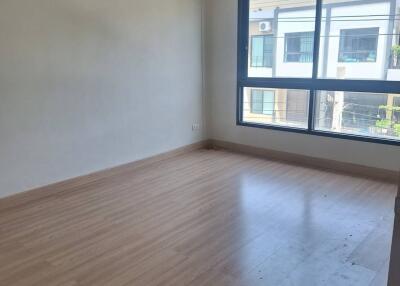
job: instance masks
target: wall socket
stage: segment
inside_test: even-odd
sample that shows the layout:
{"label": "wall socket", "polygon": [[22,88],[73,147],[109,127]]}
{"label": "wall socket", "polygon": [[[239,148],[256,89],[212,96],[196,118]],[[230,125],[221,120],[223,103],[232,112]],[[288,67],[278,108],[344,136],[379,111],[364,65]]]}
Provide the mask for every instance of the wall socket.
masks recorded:
{"label": "wall socket", "polygon": [[200,129],[200,124],[193,124],[192,127],[192,131],[199,131]]}

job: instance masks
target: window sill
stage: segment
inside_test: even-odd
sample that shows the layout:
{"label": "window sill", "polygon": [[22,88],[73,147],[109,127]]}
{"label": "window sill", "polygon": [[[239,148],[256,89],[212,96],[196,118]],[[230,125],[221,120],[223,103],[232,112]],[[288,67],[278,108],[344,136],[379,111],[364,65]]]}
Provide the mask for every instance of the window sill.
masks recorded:
{"label": "window sill", "polygon": [[310,135],[317,136],[347,140],[363,142],[388,145],[396,146],[400,146],[400,140],[393,140],[385,138],[381,138],[366,136],[348,134],[314,130],[308,130],[304,128],[282,126],[252,123],[238,121],[236,126],[250,127],[262,129],[266,129],[280,131]]}

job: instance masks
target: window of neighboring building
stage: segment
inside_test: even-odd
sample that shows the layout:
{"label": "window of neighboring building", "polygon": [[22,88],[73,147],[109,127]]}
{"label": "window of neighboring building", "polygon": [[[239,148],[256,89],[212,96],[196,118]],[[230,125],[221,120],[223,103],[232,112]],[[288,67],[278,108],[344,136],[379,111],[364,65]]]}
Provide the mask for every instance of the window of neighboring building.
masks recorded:
{"label": "window of neighboring building", "polygon": [[274,91],[269,90],[253,89],[251,91],[251,113],[255,114],[274,115],[275,95]]}
{"label": "window of neighboring building", "polygon": [[340,41],[339,62],[376,62],[377,56],[377,49],[379,32],[379,28],[364,28],[362,29],[349,29],[341,30],[340,35]]}
{"label": "window of neighboring building", "polygon": [[299,33],[285,33],[285,62],[293,62],[308,63],[313,61],[314,32],[301,32]]}
{"label": "window of neighboring building", "polygon": [[309,93],[308,91],[300,90],[288,90],[287,92],[286,107],[286,117],[287,121],[292,122],[307,122],[308,114],[308,101]]}
{"label": "window of neighboring building", "polygon": [[251,45],[251,67],[272,67],[272,63],[273,47],[274,40],[272,35],[262,35],[260,36],[252,36]]}

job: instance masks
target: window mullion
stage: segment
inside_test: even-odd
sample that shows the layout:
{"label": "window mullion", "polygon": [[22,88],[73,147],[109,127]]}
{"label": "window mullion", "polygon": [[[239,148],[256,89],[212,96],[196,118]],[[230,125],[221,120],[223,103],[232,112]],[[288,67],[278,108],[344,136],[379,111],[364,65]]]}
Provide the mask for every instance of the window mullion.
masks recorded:
{"label": "window mullion", "polygon": [[[323,5],[323,0],[317,0],[316,7],[315,29],[314,36],[313,64],[313,71],[312,78],[314,81],[318,79],[319,62],[320,46],[321,28]],[[314,130],[315,116],[315,109],[316,89],[310,90],[309,102],[308,125],[308,130],[310,131]]]}
{"label": "window mullion", "polygon": [[249,51],[249,18],[250,0],[240,0],[239,3],[239,14],[238,29],[239,33],[238,50],[239,51],[238,64],[240,73],[238,78],[248,80],[248,72],[249,60],[248,55]]}
{"label": "window mullion", "polygon": [[314,130],[315,122],[315,108],[316,90],[310,90],[309,98],[309,102],[308,119],[308,129],[309,131],[313,131]]}
{"label": "window mullion", "polygon": [[317,0],[316,9],[315,27],[314,38],[313,62],[313,74],[312,78],[317,80],[318,76],[319,61],[320,47],[321,28],[322,16],[322,1],[324,0]]}

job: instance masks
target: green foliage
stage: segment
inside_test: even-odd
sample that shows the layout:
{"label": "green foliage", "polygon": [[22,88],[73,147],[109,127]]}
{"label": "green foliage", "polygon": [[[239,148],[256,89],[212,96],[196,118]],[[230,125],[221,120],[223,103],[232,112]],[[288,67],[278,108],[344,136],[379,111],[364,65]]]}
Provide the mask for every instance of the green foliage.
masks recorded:
{"label": "green foliage", "polygon": [[400,106],[394,106],[383,105],[379,106],[379,109],[383,110],[392,111],[400,111]]}
{"label": "green foliage", "polygon": [[393,53],[398,56],[400,56],[400,45],[394,45],[392,48]]}
{"label": "green foliage", "polygon": [[[375,125],[377,128],[386,129],[392,134],[396,136],[400,137],[400,122],[397,120],[386,119],[377,120]],[[382,105],[378,107],[380,110],[384,110],[387,112],[400,112],[400,106]],[[400,57],[400,45],[396,45],[398,46],[392,47],[398,49],[396,52],[398,57]]]}
{"label": "green foliage", "polygon": [[400,137],[400,124],[394,124],[394,128],[393,126],[394,130],[394,131],[396,135],[396,136]]}
{"label": "green foliage", "polygon": [[376,127],[381,128],[390,128],[392,124],[392,121],[388,119],[382,119],[384,120],[380,120],[376,121]]}

